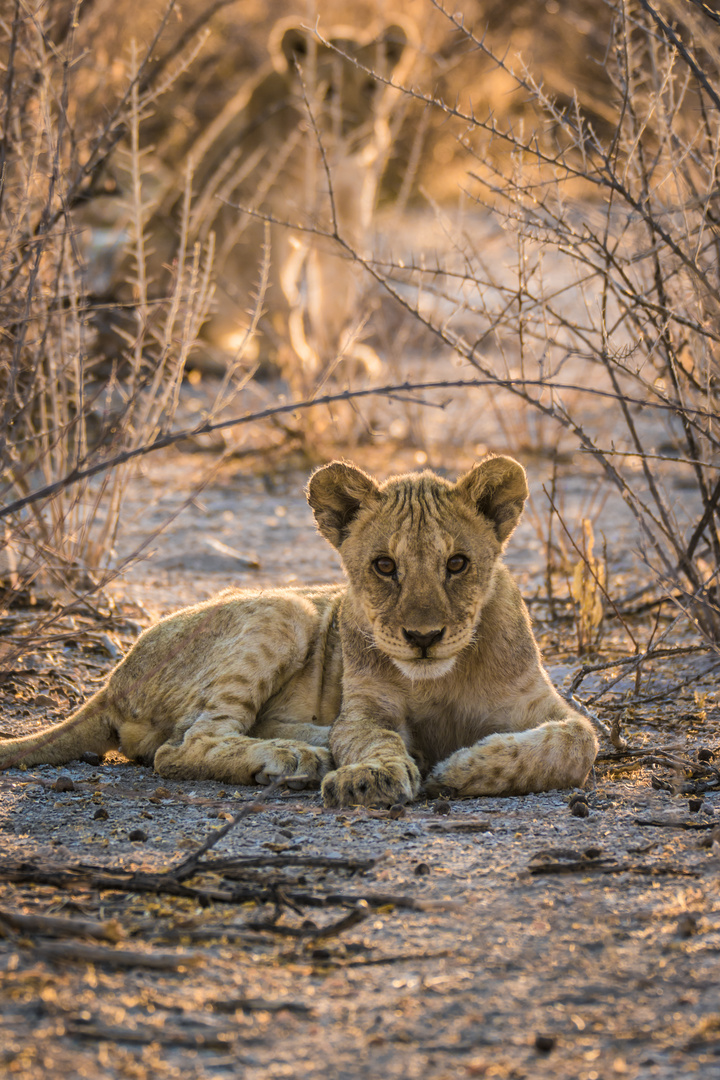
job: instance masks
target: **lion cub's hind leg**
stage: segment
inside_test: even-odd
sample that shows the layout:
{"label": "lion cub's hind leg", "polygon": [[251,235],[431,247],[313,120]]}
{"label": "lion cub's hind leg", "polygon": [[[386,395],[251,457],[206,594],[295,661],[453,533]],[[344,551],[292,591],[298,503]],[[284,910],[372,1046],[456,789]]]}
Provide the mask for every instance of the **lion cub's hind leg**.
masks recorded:
{"label": "lion cub's hind leg", "polygon": [[291,739],[265,739],[249,737],[243,733],[244,724],[235,718],[204,713],[197,717],[182,736],[162,745],[155,755],[154,766],[160,776],[176,779],[212,780],[241,785],[268,784],[281,777],[288,777],[288,785],[295,787],[316,786],[331,767],[331,757],[327,749]]}
{"label": "lion cub's hind leg", "polygon": [[161,776],[174,779],[213,780],[235,784],[268,784],[280,777],[296,778],[292,786],[318,785],[331,763],[326,734],[317,735],[312,746],[307,738],[313,725],[283,725],[272,731],[257,718],[265,704],[282,690],[305,665],[318,625],[318,612],[299,597],[259,599],[243,615],[242,628],[230,650],[220,649],[209,658],[167,741],[155,752],[154,767]]}
{"label": "lion cub's hind leg", "polygon": [[589,721],[568,709],[568,715],[561,719],[549,721],[529,730],[494,734],[471,746],[457,751],[435,766],[427,778],[425,789],[430,796],[449,789],[461,796],[511,796],[581,786],[592,767],[598,748],[597,739]]}

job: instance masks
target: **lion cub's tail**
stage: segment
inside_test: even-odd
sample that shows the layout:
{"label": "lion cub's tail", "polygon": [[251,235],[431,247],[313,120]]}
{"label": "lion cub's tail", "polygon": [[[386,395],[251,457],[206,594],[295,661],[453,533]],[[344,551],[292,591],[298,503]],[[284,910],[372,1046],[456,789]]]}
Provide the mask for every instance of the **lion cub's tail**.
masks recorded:
{"label": "lion cub's tail", "polygon": [[29,766],[41,764],[62,764],[77,758],[89,751],[102,756],[105,752],[118,746],[118,738],[115,708],[109,700],[106,689],[101,689],[77,711],[61,723],[31,736],[15,738],[0,741],[0,770],[25,765]]}

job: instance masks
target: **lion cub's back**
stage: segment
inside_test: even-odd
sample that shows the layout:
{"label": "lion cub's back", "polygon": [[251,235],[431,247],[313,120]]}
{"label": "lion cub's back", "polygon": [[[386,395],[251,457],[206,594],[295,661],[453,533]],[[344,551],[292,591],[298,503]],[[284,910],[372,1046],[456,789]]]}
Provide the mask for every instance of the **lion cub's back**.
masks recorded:
{"label": "lion cub's back", "polygon": [[160,706],[168,721],[173,714],[186,712],[189,698],[196,694],[203,696],[214,683],[255,665],[266,671],[278,664],[290,673],[301,669],[322,644],[319,640],[332,622],[345,590],[344,586],[319,586],[315,587],[256,590],[229,588],[216,596],[168,616],[144,632],[112,675],[109,688],[122,711],[156,713]]}

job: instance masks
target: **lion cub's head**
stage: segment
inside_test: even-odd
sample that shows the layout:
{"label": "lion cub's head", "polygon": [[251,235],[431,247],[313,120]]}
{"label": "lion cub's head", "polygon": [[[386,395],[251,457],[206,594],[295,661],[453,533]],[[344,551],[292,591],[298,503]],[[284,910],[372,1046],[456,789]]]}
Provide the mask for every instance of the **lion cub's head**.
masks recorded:
{"label": "lion cub's head", "polygon": [[353,465],[337,461],[319,469],[310,480],[307,496],[321,534],[338,549],[347,572],[354,604],[374,643],[410,680],[438,678],[450,671],[461,651],[470,643],[483,606],[490,593],[498,557],[520,517],[528,491],[524,469],[511,458],[491,456],[453,484],[429,471],[392,477],[381,485]]}

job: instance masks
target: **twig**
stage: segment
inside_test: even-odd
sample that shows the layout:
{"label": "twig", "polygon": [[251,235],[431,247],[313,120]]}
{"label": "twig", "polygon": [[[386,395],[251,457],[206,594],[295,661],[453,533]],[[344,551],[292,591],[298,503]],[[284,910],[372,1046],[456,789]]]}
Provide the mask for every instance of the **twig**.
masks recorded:
{"label": "twig", "polygon": [[101,922],[36,914],[26,914],[0,909],[0,936],[3,936],[3,925],[24,933],[36,933],[53,936],[72,936],[89,937],[118,943],[125,935],[124,929],[116,919]]}
{"label": "twig", "polygon": [[209,1031],[205,1028],[195,1033],[173,1028],[144,1025],[133,1028],[110,1025],[97,1020],[89,1021],[67,1019],[65,1026],[65,1033],[74,1038],[85,1038],[113,1043],[133,1043],[147,1045],[156,1043],[165,1046],[183,1048],[228,1049],[239,1036],[237,1031],[221,1032]]}
{"label": "twig", "polygon": [[659,864],[603,863],[597,861],[579,860],[577,861],[540,863],[528,867],[528,874],[535,876],[546,874],[564,874],[575,873],[594,874],[631,873],[654,876],[670,875],[696,878],[700,876],[700,872],[677,866]]}
{"label": "twig", "polygon": [[239,1009],[247,1011],[257,1011],[278,1012],[286,1010],[300,1014],[311,1014],[316,1010],[306,1003],[295,1000],[270,1000],[262,998],[234,997],[230,997],[206,1001],[205,1004],[217,1012],[224,1013],[230,1013]]}
{"label": "twig", "polygon": [[716,827],[716,822],[712,821],[708,822],[704,821],[690,820],[675,818],[634,818],[634,824],[646,827],[671,828],[692,831],[703,831],[712,829]]}
{"label": "twig", "polygon": [[[517,393],[533,387],[543,390],[570,390],[617,401],[620,395],[596,388],[563,383],[551,383],[545,380],[497,378],[423,381],[406,381],[383,386],[341,391],[316,398],[278,405],[221,421],[205,422],[189,428],[159,436],[152,443],[136,446],[92,465],[75,467],[62,478],[0,508],[0,519],[15,514],[24,507],[45,499],[70,486],[137,458],[186,440],[215,431],[259,422],[270,417],[292,413],[344,401],[415,391],[480,388],[494,385]],[[648,408],[676,412],[679,406],[671,403],[653,402],[627,396],[622,400]],[[700,418],[718,420],[720,415],[704,409],[691,409],[690,412]],[[541,404],[523,394],[524,399],[542,409]]]}
{"label": "twig", "polygon": [[340,934],[364,921],[370,915],[370,907],[366,900],[359,900],[351,911],[339,920],[322,927],[290,927],[267,921],[261,922],[250,922],[246,924],[249,928],[286,936],[316,940],[332,937]]}
{"label": "twig", "polygon": [[240,821],[264,808],[262,804],[267,802],[269,798],[279,790],[288,778],[280,777],[264,788],[263,792],[250,803],[244,805],[233,818],[221,828],[210,832],[197,850],[189,855],[174,867],[169,868],[168,875],[178,882],[184,881],[197,873],[203,856],[209,851],[235,827]]}
{"label": "twig", "polygon": [[84,944],[79,942],[71,944],[48,942],[33,948],[34,955],[39,955],[51,960],[96,964],[124,968],[134,968],[141,967],[163,971],[170,971],[203,963],[207,958],[200,952],[190,954],[136,951],[104,948]]}
{"label": "twig", "polygon": [[[629,657],[619,658],[595,664],[584,664],[574,676],[568,690],[569,694],[575,694],[581,684],[589,674],[619,666],[627,666],[632,670],[641,663],[651,659],[671,657],[709,651],[713,651],[710,645],[698,645],[696,646],[682,646],[670,648],[663,648],[653,647],[640,654],[635,654]],[[615,680],[608,687],[602,688],[604,693],[619,680]],[[629,672],[625,670],[619,678],[626,678]],[[596,695],[593,701],[598,700]]]}

